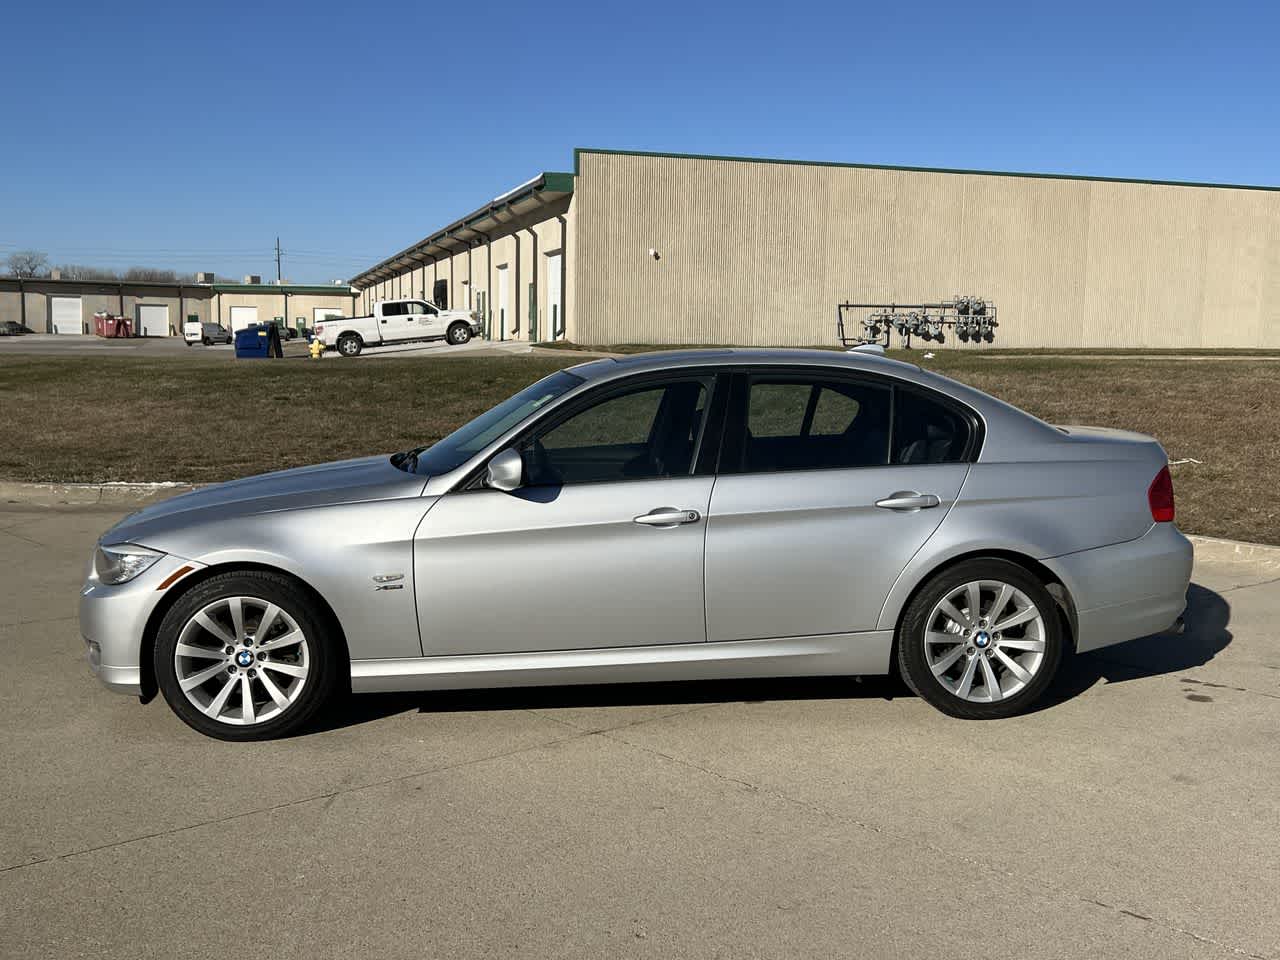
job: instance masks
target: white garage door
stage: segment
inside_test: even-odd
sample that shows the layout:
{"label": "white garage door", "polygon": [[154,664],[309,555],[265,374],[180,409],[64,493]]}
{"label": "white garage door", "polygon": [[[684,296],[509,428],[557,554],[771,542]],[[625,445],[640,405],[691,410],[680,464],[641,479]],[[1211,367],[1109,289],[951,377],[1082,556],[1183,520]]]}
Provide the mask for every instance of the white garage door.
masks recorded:
{"label": "white garage door", "polygon": [[50,311],[52,331],[57,334],[79,335],[83,333],[81,299],[77,297],[50,297]]}
{"label": "white garage door", "polygon": [[140,304],[137,308],[137,327],[141,336],[169,336],[169,309],[167,305]]}
{"label": "white garage door", "polygon": [[258,322],[258,308],[254,306],[231,306],[230,311],[231,328],[233,332],[238,331]]}
{"label": "white garage door", "polygon": [[319,324],[332,317],[342,317],[346,315],[342,309],[329,307],[315,307],[313,310],[313,324]]}

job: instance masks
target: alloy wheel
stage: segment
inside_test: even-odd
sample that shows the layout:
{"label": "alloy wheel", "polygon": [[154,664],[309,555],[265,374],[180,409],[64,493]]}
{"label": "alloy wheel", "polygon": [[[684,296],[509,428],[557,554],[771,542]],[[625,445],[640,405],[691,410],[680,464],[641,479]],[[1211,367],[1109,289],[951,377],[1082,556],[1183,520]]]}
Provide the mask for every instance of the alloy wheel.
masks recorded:
{"label": "alloy wheel", "polygon": [[1043,613],[1025,593],[1010,584],[996,580],[975,580],[954,588],[935,604],[926,620],[923,641],[926,664],[943,688],[960,699],[977,703],[994,703],[1017,694],[1033,680],[1045,659],[1046,633]]}
{"label": "alloy wheel", "polygon": [[180,632],[174,654],[175,677],[186,699],[207,717],[231,725],[254,725],[275,719],[289,709],[305,688],[312,665],[308,638],[292,616],[276,604],[255,597],[235,596],[215,600],[192,615]]}

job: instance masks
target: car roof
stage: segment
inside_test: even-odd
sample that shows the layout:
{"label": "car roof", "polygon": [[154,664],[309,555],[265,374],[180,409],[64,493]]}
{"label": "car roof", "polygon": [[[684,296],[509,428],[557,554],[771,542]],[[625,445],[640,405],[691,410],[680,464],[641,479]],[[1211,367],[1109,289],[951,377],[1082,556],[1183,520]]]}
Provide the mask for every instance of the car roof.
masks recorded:
{"label": "car roof", "polygon": [[922,372],[918,366],[872,353],[798,348],[717,348],[661,351],[597,359],[569,368],[572,372],[589,380],[605,380],[647,371],[658,371],[688,367],[758,365],[802,365],[890,373]]}

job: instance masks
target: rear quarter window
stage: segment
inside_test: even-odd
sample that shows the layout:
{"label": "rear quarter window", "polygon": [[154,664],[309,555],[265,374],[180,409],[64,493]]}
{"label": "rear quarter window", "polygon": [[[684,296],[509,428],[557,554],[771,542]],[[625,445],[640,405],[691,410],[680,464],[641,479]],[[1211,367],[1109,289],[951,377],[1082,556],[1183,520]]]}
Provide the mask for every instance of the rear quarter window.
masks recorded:
{"label": "rear quarter window", "polygon": [[909,388],[897,387],[895,401],[891,462],[895,464],[931,464],[964,462],[970,459],[974,428],[970,418],[951,406]]}

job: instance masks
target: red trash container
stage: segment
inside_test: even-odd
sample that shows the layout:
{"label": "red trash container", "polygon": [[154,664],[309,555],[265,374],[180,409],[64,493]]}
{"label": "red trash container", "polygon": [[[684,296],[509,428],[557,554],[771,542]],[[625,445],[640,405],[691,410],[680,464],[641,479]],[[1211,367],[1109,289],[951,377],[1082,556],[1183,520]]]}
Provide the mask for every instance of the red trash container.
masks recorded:
{"label": "red trash container", "polygon": [[132,333],[132,326],[130,321],[126,318],[109,314],[104,311],[100,311],[93,316],[95,335],[105,338],[130,337]]}

